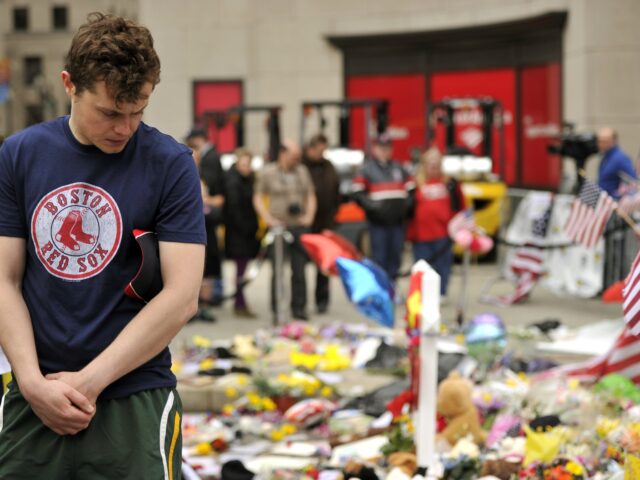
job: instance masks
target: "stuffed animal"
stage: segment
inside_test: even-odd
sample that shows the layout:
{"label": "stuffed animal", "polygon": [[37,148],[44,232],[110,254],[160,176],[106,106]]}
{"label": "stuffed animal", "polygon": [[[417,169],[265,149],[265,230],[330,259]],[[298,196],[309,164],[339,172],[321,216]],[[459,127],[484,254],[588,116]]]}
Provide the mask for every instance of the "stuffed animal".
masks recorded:
{"label": "stuffed animal", "polygon": [[502,459],[486,459],[483,464],[480,475],[483,477],[488,476],[492,476],[500,480],[509,480],[517,477],[522,465],[520,462],[512,462]]}
{"label": "stuffed animal", "polygon": [[417,459],[415,453],[405,452],[395,452],[388,456],[388,464],[392,467],[400,468],[405,474],[411,478],[415,472],[417,467]]}
{"label": "stuffed animal", "polygon": [[472,401],[472,386],[470,381],[461,377],[459,373],[454,371],[439,385],[437,400],[437,411],[447,420],[447,425],[442,432],[438,434],[437,440],[446,440],[451,447],[461,439],[470,434],[477,445],[483,445],[486,439],[486,433],[481,429],[478,411]]}

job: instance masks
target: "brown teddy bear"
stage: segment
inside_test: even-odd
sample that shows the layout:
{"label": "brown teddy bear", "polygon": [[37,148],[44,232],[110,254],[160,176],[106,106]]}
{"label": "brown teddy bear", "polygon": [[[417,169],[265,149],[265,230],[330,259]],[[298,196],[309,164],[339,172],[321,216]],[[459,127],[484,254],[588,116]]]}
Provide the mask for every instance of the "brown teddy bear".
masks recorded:
{"label": "brown teddy bear", "polygon": [[483,477],[488,476],[493,476],[501,480],[509,480],[517,477],[522,465],[520,462],[512,462],[501,459],[487,459],[483,464],[480,475]]}
{"label": "brown teddy bear", "polygon": [[472,401],[472,385],[470,381],[461,377],[459,373],[454,371],[446,379],[442,381],[438,388],[437,405],[437,412],[444,417],[447,422],[445,429],[438,435],[437,440],[445,440],[453,447],[458,441],[468,435],[472,436],[474,443],[481,445],[486,441],[486,433],[481,429],[478,412]]}

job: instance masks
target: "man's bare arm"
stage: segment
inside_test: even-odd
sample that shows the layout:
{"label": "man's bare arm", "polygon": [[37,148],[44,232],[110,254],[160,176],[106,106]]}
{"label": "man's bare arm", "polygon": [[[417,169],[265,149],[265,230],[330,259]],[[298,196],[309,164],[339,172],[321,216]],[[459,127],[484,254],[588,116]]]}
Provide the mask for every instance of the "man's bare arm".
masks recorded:
{"label": "man's bare arm", "polygon": [[22,282],[25,268],[26,242],[24,238],[0,237],[0,258],[4,258],[0,265],[0,343],[11,364],[13,373],[20,387],[21,392],[43,423],[59,434],[73,434],[87,427],[95,411],[93,406],[86,397],[68,385],[61,382],[49,381],[42,376],[37,358],[33,331],[30,316],[22,295]]}
{"label": "man's bare arm", "polygon": [[199,290],[202,279],[204,260],[204,246],[199,244],[160,242],[160,260],[164,287],[131,321],[105,350],[79,372],[62,372],[50,375],[46,378],[58,379],[68,383],[94,401],[107,386],[152,358],[162,351],[185,324],[197,312]]}

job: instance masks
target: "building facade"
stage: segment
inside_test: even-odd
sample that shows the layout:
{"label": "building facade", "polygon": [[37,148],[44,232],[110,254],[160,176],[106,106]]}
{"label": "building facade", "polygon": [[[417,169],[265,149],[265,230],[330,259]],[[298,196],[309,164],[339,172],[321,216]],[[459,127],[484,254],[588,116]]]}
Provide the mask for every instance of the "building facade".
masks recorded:
{"label": "building facade", "polygon": [[0,102],[0,133],[5,135],[34,123],[53,118],[69,112],[69,102],[62,86],[60,74],[64,67],[64,60],[74,32],[86,19],[88,14],[94,11],[113,12],[137,18],[137,3],[133,1],[109,0],[85,0],[74,2],[62,2],[54,0],[0,0],[0,57],[8,63],[10,70],[9,84],[10,90],[9,96]]}
{"label": "building facade", "polygon": [[[109,9],[134,16],[151,29],[162,63],[162,79],[145,114],[145,120],[180,139],[206,110],[225,108],[239,103],[282,106],[282,135],[291,138],[299,138],[302,101],[373,97],[389,100],[389,130],[397,137],[397,154],[407,160],[412,148],[425,146],[429,104],[446,97],[489,96],[501,102],[504,109],[504,163],[494,168],[509,184],[554,189],[561,180],[562,161],[546,152],[546,145],[562,130],[562,122],[573,122],[581,132],[609,124],[618,130],[622,147],[635,157],[640,147],[640,37],[635,29],[640,20],[640,2],[633,0],[379,0],[161,0],[68,2],[68,27],[64,32],[52,31],[57,2],[45,0],[0,0],[5,55],[12,61],[12,128],[21,128],[36,116],[29,106],[48,88],[53,102],[40,101],[46,110],[42,116],[66,111],[66,100],[58,79],[70,34],[92,9]],[[265,118],[257,114],[246,120],[246,145],[257,151],[266,148]],[[33,26],[28,32],[15,31],[14,9],[26,6],[33,11]],[[42,57],[43,82],[27,85],[37,55]],[[468,113],[468,127],[461,140],[472,146],[477,135],[473,113]],[[233,147],[234,137],[228,131],[218,138],[222,150]],[[327,135],[334,141],[338,121],[327,115]],[[354,145],[362,144],[365,133],[354,118]]]}

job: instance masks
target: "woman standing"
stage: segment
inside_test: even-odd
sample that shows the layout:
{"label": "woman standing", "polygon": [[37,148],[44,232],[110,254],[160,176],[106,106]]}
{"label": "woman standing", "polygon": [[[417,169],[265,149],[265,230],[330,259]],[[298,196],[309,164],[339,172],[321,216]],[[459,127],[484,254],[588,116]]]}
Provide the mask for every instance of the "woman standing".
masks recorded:
{"label": "woman standing", "polygon": [[256,257],[259,247],[259,242],[256,236],[258,228],[257,216],[252,203],[253,193],[254,176],[251,165],[252,154],[248,149],[240,148],[236,150],[236,162],[229,170],[225,177],[225,202],[224,206],[225,226],[225,251],[227,258],[236,260],[236,291],[234,305],[234,312],[237,316],[247,318],[255,318],[256,316],[248,307],[244,296],[242,282],[244,274],[250,260]]}
{"label": "woman standing", "polygon": [[413,243],[413,253],[415,262],[422,259],[428,262],[441,277],[441,295],[446,295],[451,267],[453,260],[452,244],[448,236],[447,227],[450,220],[457,212],[465,208],[465,201],[459,185],[455,180],[446,178],[442,171],[442,156],[439,150],[434,147],[428,150],[421,156],[416,172],[415,212],[408,226],[407,238]]}

